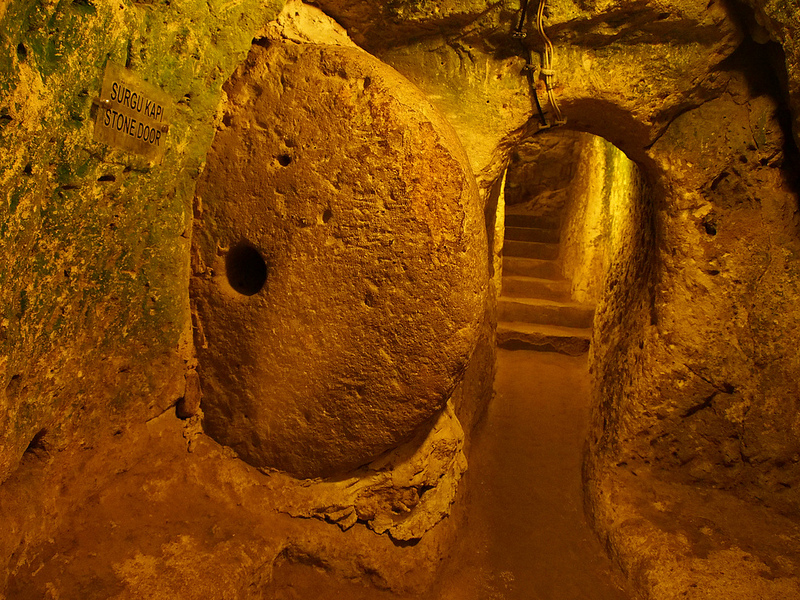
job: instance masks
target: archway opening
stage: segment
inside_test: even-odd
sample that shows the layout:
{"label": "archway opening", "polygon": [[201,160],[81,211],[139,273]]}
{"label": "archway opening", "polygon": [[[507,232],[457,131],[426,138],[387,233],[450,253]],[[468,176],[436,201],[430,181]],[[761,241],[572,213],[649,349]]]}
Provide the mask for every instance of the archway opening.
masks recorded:
{"label": "archway opening", "polygon": [[[608,327],[607,311],[617,316],[618,296],[639,281],[643,273],[632,260],[634,253],[647,264],[649,249],[641,243],[652,235],[649,201],[639,167],[605,138],[559,127],[531,135],[507,151],[508,168],[493,188],[497,209],[493,239],[495,287],[498,293],[497,362],[494,395],[481,426],[475,431],[467,480],[470,491],[466,512],[469,516],[459,534],[457,557],[451,562],[460,573],[444,576],[445,587],[467,599],[475,588],[483,588],[510,600],[538,597],[577,597],[590,588],[597,600],[621,600],[631,597],[591,528],[585,509],[584,462],[587,436],[591,430],[590,407],[593,395],[589,372],[590,349],[596,310],[602,331]],[[466,578],[461,575],[465,570],[477,575]]]}
{"label": "archway opening", "polygon": [[501,196],[498,200],[498,229],[495,244],[502,243],[502,258],[498,315],[498,345],[503,348],[553,351],[575,356],[588,352],[596,307],[603,297],[605,282],[612,265],[622,266],[642,226],[642,177],[636,164],[608,140],[586,133],[567,130],[554,130],[528,137],[512,151]]}

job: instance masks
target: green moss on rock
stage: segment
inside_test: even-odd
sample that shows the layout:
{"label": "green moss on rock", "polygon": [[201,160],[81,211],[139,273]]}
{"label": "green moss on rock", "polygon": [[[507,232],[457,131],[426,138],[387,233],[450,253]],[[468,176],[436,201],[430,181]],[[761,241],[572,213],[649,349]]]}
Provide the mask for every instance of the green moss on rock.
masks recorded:
{"label": "green moss on rock", "polygon": [[[180,393],[189,323],[188,271],[193,189],[212,138],[221,85],[243,57],[260,28],[277,14],[283,3],[247,0],[233,8],[219,1],[133,3],[104,0],[42,1],[11,1],[0,20],[4,34],[0,46],[0,179],[6,192],[0,195],[0,304],[4,305],[0,342],[0,482],[11,472],[33,436],[46,427],[52,447],[60,447],[76,437],[89,440],[102,428],[123,428],[126,422],[146,419],[170,406]],[[92,99],[99,96],[106,61],[129,65],[140,78],[161,89],[172,102],[165,157],[158,165],[93,141],[95,110]]]}

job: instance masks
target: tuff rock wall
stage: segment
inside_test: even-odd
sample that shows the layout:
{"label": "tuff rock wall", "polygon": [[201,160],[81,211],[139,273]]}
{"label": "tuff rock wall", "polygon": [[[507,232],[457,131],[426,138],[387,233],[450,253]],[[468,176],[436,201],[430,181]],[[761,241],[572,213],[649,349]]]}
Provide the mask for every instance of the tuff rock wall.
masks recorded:
{"label": "tuff rock wall", "polygon": [[[666,598],[685,592],[699,598],[712,597],[723,586],[743,597],[799,594],[793,570],[782,561],[793,560],[797,508],[796,383],[798,374],[795,354],[789,347],[796,339],[798,313],[788,305],[798,292],[793,263],[797,242],[796,151],[778,103],[780,96],[774,83],[759,77],[758,49],[746,43],[731,60],[727,93],[677,117],[648,152],[657,165],[649,196],[654,200],[648,238],[639,243],[649,250],[620,264],[622,276],[637,272],[637,281],[625,285],[613,276],[606,288],[606,302],[598,312],[595,349],[599,408],[590,453],[589,479],[600,483],[590,485],[599,518],[633,577],[647,578],[651,597]],[[670,548],[668,562],[655,552],[658,545]],[[788,531],[783,544],[772,544],[778,530]],[[684,515],[668,526],[663,518],[669,514]],[[619,485],[641,492],[627,498]],[[631,514],[644,518],[635,525]],[[686,574],[676,578],[667,572]]]}
{"label": "tuff rock wall", "polygon": [[602,138],[581,133],[576,150],[576,172],[567,189],[568,203],[565,211],[561,244],[561,261],[564,274],[571,282],[573,301],[595,305],[602,295],[613,256],[621,252],[635,236],[634,230],[640,227],[638,218],[634,216],[643,202],[641,177],[637,168],[620,150]]}
{"label": "tuff rock wall", "polygon": [[[631,236],[613,256],[597,314],[593,360],[596,402],[594,431],[587,456],[588,508],[609,549],[646,597],[711,597],[725,589],[742,597],[798,596],[791,565],[796,558],[796,365],[792,346],[796,344],[794,250],[797,240],[797,128],[797,6],[793,3],[567,2],[551,2],[548,30],[557,47],[557,97],[570,127],[608,138],[638,164],[643,178],[641,202],[632,207]],[[517,41],[510,37],[514,13],[510,3],[474,15],[470,26],[447,31],[458,9],[403,3],[404,16],[439,25],[439,30],[394,48],[363,30],[364,42],[429,93],[459,131],[475,167],[485,181],[496,181],[515,145],[538,127],[520,69],[523,62]],[[349,14],[333,0],[322,3],[346,22]],[[535,49],[542,46],[531,33],[524,43]]]}
{"label": "tuff rock wall", "polygon": [[[3,165],[6,199],[3,221],[3,400],[1,513],[9,524],[0,535],[4,590],[14,598],[37,597],[54,591],[73,598],[90,592],[102,597],[213,597],[268,585],[274,563],[312,556],[336,571],[398,591],[427,586],[453,528],[440,528],[425,543],[393,552],[394,541],[418,540],[447,516],[464,468],[465,436],[458,417],[471,426],[490,392],[493,356],[491,317],[484,302],[488,258],[477,191],[457,142],[440,117],[433,129],[423,117],[420,127],[433,152],[451,152],[461,172],[460,189],[472,212],[445,231],[451,211],[418,193],[414,210],[439,215],[420,225],[439,254],[465,256],[464,235],[469,236],[469,261],[477,268],[468,321],[452,328],[450,342],[466,339],[443,384],[435,361],[423,355],[412,384],[435,390],[429,406],[400,432],[378,429],[389,436],[344,465],[363,468],[316,487],[281,474],[231,469],[242,461],[203,435],[197,405],[201,395],[192,343],[188,284],[193,213],[202,212],[192,198],[216,129],[225,129],[226,96],[221,87],[249,52],[254,38],[313,35],[324,43],[341,41],[347,36],[321,14],[297,9],[275,22],[280,5],[109,4],[81,2],[53,4],[4,3]],[[92,141],[92,128],[106,59],[124,65],[171,100],[164,160],[148,161]],[[411,273],[459,304],[465,302],[420,261],[420,273]],[[188,511],[218,517],[210,538],[201,519],[185,519],[189,496],[207,503]],[[344,546],[330,543],[329,536],[309,533],[309,516],[333,536],[351,529]],[[192,548],[195,577],[166,575],[186,568],[182,544]],[[333,374],[324,383],[359,390],[364,384]],[[364,310],[384,301],[380,288],[362,293]],[[383,76],[374,73],[376,88],[403,79],[388,68]],[[155,566],[155,579],[135,566],[142,555]],[[331,219],[333,229],[349,215],[336,204]],[[389,126],[396,139],[406,139],[405,124]],[[238,556],[235,569],[224,570],[222,556]],[[308,457],[321,456],[313,447],[294,445]],[[412,562],[397,570],[397,552]],[[426,112],[424,100],[414,98],[414,110]],[[443,175],[458,175],[443,162]],[[434,331],[420,316],[421,331]],[[403,392],[412,405],[419,394]],[[291,219],[305,217],[291,206]],[[407,569],[420,571],[406,582]]]}
{"label": "tuff rock wall", "polygon": [[[213,135],[222,82],[248,51],[254,32],[277,14],[279,3],[243,3],[236,5],[188,2],[22,2],[0,3],[2,30],[0,57],[0,173],[3,200],[0,204],[0,410],[0,482],[13,478],[23,456],[91,448],[166,411],[183,395],[191,345],[187,277],[194,187]],[[93,142],[92,129],[106,60],[130,67],[172,100],[167,152],[159,165]],[[31,515],[4,516],[2,543],[3,565],[21,542],[23,547],[57,522],[31,517],[56,499],[48,492],[31,505]]]}
{"label": "tuff rock wall", "polygon": [[[571,128],[600,134],[624,151],[642,169],[645,191],[634,212],[633,238],[615,255],[598,311],[593,360],[596,385],[595,422],[586,470],[590,513],[609,550],[646,597],[798,597],[797,398],[797,187],[794,179],[800,81],[797,5],[789,0],[734,2],[635,2],[553,0],[547,24],[558,51],[556,93]],[[167,410],[185,393],[185,373],[191,366],[188,285],[191,198],[216,126],[221,122],[220,88],[280,6],[270,4],[43,2],[12,1],[0,5],[2,27],[0,131],[3,190],[0,336],[3,402],[0,432],[0,476],[3,513],[18,515],[0,537],[6,573],[36,566],[37,546],[68,520],[41,474],[73,469],[102,447]],[[492,185],[502,173],[514,144],[537,129],[522,49],[541,47],[532,32],[522,43],[510,36],[520,10],[516,2],[348,2],[320,0],[315,4],[339,21],[356,42],[414,82],[454,127],[482,184]],[[92,99],[98,95],[103,65],[108,57],[132,68],[175,100],[169,134],[170,148],[158,167],[138,161],[91,141]],[[193,466],[195,490],[235,489],[221,507],[285,499],[283,490],[264,500],[250,470],[234,476],[236,461],[204,484]],[[408,497],[391,491],[380,502],[361,496],[362,522],[381,513],[397,520]],[[296,530],[289,551],[267,543],[269,556],[314,556],[320,548]],[[327,559],[347,573],[380,572],[381,560],[356,553],[357,561]],[[175,590],[172,579],[139,580],[130,590]],[[221,465],[231,457],[199,438],[205,460]],[[203,565],[213,565],[220,538],[204,539]],[[490,361],[490,335],[482,334],[482,361]],[[177,562],[176,537],[160,547]],[[445,554],[437,543],[422,547],[429,558]],[[351,519],[350,504],[325,520]],[[131,586],[138,564],[123,556]],[[364,549],[357,525],[345,537]],[[305,516],[320,512],[312,503],[297,510]],[[92,476],[114,470],[101,460]],[[480,368],[472,381],[485,381],[487,369]]]}

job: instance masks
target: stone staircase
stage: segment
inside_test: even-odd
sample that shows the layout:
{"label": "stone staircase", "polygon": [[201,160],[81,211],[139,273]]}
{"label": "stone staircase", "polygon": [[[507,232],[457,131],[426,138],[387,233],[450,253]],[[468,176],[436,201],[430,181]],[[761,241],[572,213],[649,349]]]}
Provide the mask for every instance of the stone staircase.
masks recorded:
{"label": "stone staircase", "polygon": [[579,355],[589,350],[594,307],[573,302],[570,295],[571,282],[563,277],[559,257],[560,223],[554,219],[522,214],[506,214],[502,290],[498,303],[497,344],[503,348],[554,351],[570,355]]}

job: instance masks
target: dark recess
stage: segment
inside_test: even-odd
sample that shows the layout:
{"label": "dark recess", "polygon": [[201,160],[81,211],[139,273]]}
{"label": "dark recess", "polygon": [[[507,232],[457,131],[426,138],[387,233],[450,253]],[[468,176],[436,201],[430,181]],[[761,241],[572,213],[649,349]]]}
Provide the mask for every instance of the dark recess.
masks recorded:
{"label": "dark recess", "polygon": [[48,451],[44,441],[47,433],[47,429],[43,428],[35,434],[24,453],[25,456],[29,456],[40,457]]}
{"label": "dark recess", "polygon": [[248,243],[244,242],[238,244],[230,249],[225,259],[226,275],[229,283],[234,290],[241,294],[251,296],[259,292],[266,282],[268,269],[266,262],[258,250]]}
{"label": "dark recess", "polygon": [[[775,115],[783,133],[783,162],[777,166],[784,172],[787,183],[798,198],[800,205],[800,151],[793,133],[793,118],[789,105],[789,79],[786,67],[786,57],[783,47],[775,41],[760,43],[748,36],[732,54],[719,65],[724,70],[738,70],[746,76],[752,95],[765,94],[771,96],[778,105]],[[731,4],[739,18],[740,25],[746,32],[757,22],[753,8],[739,0],[731,0]]]}

